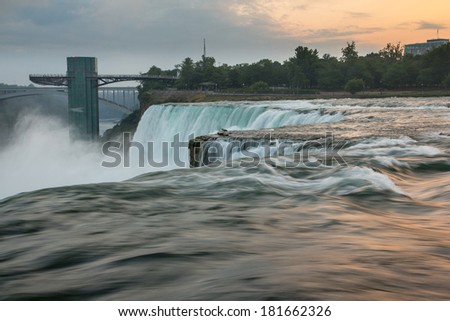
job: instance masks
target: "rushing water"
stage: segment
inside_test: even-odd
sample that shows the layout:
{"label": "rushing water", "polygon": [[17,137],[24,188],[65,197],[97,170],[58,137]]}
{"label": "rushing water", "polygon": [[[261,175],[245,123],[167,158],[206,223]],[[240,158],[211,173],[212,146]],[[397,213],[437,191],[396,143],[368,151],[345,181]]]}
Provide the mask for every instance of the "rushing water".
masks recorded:
{"label": "rushing water", "polygon": [[[419,140],[409,137],[368,137],[354,142],[341,151],[347,166],[289,167],[277,166],[286,156],[277,156],[256,166],[175,168],[172,162],[165,168],[103,168],[97,147],[80,142],[68,144],[67,130],[55,122],[37,117],[24,119],[17,129],[17,138],[13,144],[0,152],[0,299],[7,300],[286,300],[400,300],[405,299],[450,300],[450,138],[434,132]],[[440,109],[450,122],[447,100],[392,99],[388,100],[366,100],[233,103],[228,104],[155,106],[146,111],[135,136],[136,141],[161,143],[179,132],[182,139],[216,131],[221,128],[254,129],[327,122],[342,122],[345,118],[345,110],[362,107],[379,114],[388,108],[403,110],[414,123],[414,109]]]}

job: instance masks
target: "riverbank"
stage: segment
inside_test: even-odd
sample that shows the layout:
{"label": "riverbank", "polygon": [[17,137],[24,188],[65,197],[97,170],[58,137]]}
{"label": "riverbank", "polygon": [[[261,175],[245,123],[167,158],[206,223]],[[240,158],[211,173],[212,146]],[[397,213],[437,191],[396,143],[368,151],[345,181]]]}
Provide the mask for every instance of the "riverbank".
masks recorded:
{"label": "riverbank", "polygon": [[358,98],[373,98],[406,97],[441,97],[450,96],[450,90],[440,89],[418,89],[414,90],[372,90],[362,91],[355,94],[351,94],[345,91],[321,91],[309,90],[296,93],[279,93],[275,92],[259,93],[226,92],[216,91],[182,91],[176,90],[154,91],[143,94],[141,98],[141,109],[142,113],[150,106],[154,104],[173,103],[215,102],[220,101],[238,101],[242,100],[255,101],[294,100],[327,99]]}
{"label": "riverbank", "polygon": [[362,91],[355,94],[351,94],[345,91],[313,91],[313,90],[297,93],[288,94],[290,93],[238,93],[214,92],[207,92],[203,95],[197,96],[197,101],[205,102],[218,101],[232,101],[247,100],[251,101],[276,100],[288,100],[321,99],[363,98],[378,98],[401,97],[437,97],[450,96],[450,90],[438,89],[421,89],[417,90],[372,90]]}

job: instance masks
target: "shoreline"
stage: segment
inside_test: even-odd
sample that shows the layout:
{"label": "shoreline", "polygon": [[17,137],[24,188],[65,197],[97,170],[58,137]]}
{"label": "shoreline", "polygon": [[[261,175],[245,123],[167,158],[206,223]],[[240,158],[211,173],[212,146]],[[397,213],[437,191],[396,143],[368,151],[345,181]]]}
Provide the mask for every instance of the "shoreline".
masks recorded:
{"label": "shoreline", "polygon": [[276,93],[231,93],[211,92],[207,92],[201,100],[203,102],[227,101],[228,100],[232,101],[247,100],[253,101],[274,100],[298,100],[321,99],[338,99],[353,98],[362,99],[385,98],[399,97],[410,98],[443,97],[450,96],[450,90],[435,90],[426,89],[422,90],[373,90],[363,91],[353,94],[343,91],[317,91],[313,93],[284,94]]}
{"label": "shoreline", "polygon": [[341,99],[352,98],[363,99],[386,98],[400,97],[409,98],[448,97],[450,97],[450,90],[440,89],[402,90],[381,90],[368,90],[359,92],[355,94],[351,94],[345,91],[313,91],[301,93],[240,93],[230,92],[169,90],[151,91],[144,94],[141,101],[141,107],[142,113],[149,107],[154,104],[175,103],[215,102],[220,101],[235,101],[246,100],[250,101],[279,100],[299,100],[322,99]]}

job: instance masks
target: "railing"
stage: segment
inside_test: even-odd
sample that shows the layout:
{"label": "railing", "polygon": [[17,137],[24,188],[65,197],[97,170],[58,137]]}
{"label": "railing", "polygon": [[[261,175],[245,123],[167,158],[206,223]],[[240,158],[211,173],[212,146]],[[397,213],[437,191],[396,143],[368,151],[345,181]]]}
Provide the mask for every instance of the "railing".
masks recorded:
{"label": "railing", "polygon": [[106,74],[102,74],[104,75],[98,75],[97,78],[126,78],[151,79],[162,79],[175,80],[179,79],[178,77],[174,76],[154,75],[141,74],[137,75],[126,74],[120,75]]}
{"label": "railing", "polygon": [[34,74],[29,76],[29,78],[32,82],[43,85],[44,85],[67,86],[69,77],[65,75],[57,74],[51,74],[53,75],[47,74],[40,75],[38,74]]}
{"label": "railing", "polygon": [[15,87],[0,87],[0,99],[12,98],[21,96],[26,95],[37,95],[49,93],[58,93],[62,92],[67,93],[67,88],[55,87],[32,87],[19,86]]}
{"label": "railing", "polygon": [[172,76],[149,75],[148,75],[142,74],[144,75],[98,75],[97,78],[99,83],[98,86],[101,86],[117,82],[126,81],[136,81],[151,80],[174,81],[178,79],[178,77]]}
{"label": "railing", "polygon": [[29,77],[32,78],[69,78],[64,74],[30,74]]}
{"label": "railing", "polygon": [[[174,81],[180,78],[176,76],[147,75],[146,74],[134,75],[98,75],[94,74],[91,76],[86,76],[89,78],[93,78],[98,80],[98,86],[101,86],[117,82],[126,81],[130,81],[137,80],[135,81],[150,80]],[[67,86],[70,78],[69,76],[60,74],[32,74],[28,77],[32,82],[43,85]]]}

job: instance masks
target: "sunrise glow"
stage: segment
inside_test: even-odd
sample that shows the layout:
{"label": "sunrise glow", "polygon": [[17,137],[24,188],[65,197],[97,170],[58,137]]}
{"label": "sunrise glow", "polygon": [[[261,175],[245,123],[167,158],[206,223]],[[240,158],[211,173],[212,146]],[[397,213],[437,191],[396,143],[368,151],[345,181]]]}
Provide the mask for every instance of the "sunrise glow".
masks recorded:
{"label": "sunrise glow", "polygon": [[393,43],[400,42],[404,44],[423,41],[427,39],[436,38],[439,29],[439,37],[448,38],[450,34],[450,27],[446,24],[450,10],[450,2],[441,0],[421,1],[408,1],[404,0],[396,1],[378,1],[374,0],[362,1],[357,0],[339,1],[318,0],[313,2],[308,1],[269,1],[260,0],[245,4],[240,4],[230,7],[235,14],[249,20],[254,19],[256,15],[270,17],[270,23],[276,26],[288,36],[292,36],[310,43],[334,42],[340,40],[344,43],[350,39],[354,40],[358,43],[376,47],[384,46],[388,41]]}

